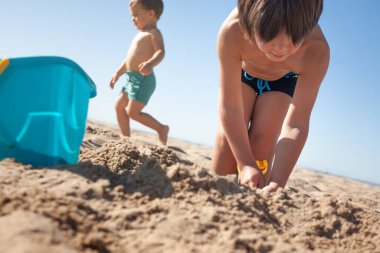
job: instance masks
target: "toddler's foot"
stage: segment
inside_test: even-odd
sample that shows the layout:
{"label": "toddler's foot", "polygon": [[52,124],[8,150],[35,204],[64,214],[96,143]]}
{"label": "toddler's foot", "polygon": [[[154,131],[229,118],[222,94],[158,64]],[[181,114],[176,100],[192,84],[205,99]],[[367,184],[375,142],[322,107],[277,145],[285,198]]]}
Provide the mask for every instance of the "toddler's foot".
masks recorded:
{"label": "toddler's foot", "polygon": [[159,141],[162,145],[166,145],[168,136],[169,128],[169,126],[165,125],[164,125],[162,129],[158,132]]}

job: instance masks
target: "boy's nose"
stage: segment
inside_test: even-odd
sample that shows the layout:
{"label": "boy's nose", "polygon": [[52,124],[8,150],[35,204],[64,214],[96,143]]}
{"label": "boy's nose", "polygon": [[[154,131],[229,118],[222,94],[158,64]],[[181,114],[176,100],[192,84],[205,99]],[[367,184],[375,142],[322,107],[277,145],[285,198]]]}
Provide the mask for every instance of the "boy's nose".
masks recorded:
{"label": "boy's nose", "polygon": [[288,49],[288,47],[285,43],[279,42],[276,43],[275,42],[272,48],[272,51],[277,54],[279,55],[283,55],[283,54],[287,53]]}

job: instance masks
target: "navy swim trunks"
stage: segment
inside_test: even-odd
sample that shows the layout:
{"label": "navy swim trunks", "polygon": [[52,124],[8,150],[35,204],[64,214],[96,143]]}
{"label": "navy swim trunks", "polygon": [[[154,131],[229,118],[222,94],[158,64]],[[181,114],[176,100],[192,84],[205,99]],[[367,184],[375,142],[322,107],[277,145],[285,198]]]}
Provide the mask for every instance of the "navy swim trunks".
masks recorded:
{"label": "navy swim trunks", "polygon": [[262,93],[270,91],[279,91],[284,93],[292,97],[294,93],[298,77],[297,73],[291,72],[290,72],[278,80],[270,81],[263,80],[255,77],[250,76],[246,71],[242,69],[242,72],[241,81],[249,86],[254,89],[257,95],[262,95]]}

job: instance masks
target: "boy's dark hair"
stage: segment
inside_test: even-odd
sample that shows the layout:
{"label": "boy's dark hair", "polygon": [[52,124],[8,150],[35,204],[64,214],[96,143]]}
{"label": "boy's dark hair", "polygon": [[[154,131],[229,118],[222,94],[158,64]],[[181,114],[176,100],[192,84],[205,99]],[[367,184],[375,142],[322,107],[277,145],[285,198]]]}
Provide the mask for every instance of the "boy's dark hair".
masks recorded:
{"label": "boy's dark hair", "polygon": [[135,3],[140,3],[145,10],[153,10],[155,13],[157,19],[159,19],[163,12],[163,4],[162,0],[131,0],[130,5],[134,4]]}
{"label": "boy's dark hair", "polygon": [[278,34],[284,30],[287,35],[292,39],[293,44],[297,44],[305,38],[318,22],[323,9],[323,0],[238,0],[238,8],[240,24],[243,30],[251,41],[254,34],[264,42],[268,42],[275,38]]}

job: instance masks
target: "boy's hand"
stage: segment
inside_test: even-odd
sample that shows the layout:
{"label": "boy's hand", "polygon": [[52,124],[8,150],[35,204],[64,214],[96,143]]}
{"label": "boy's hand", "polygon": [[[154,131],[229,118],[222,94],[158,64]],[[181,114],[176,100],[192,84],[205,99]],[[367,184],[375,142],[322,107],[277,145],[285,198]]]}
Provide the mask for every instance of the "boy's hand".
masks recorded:
{"label": "boy's hand", "polygon": [[111,89],[113,89],[115,85],[116,82],[118,81],[119,77],[116,72],[112,77],[109,85]]}
{"label": "boy's hand", "polygon": [[246,184],[251,187],[254,188],[256,188],[260,186],[264,179],[263,176],[259,170],[253,167],[249,166],[244,166],[241,171],[239,177],[240,177],[240,181],[242,184]]}
{"label": "boy's hand", "polygon": [[152,65],[148,62],[144,62],[142,63],[138,66],[139,70],[139,71],[142,75],[146,76],[152,73],[153,69]]}
{"label": "boy's hand", "polygon": [[276,190],[281,188],[278,183],[272,182],[271,182],[261,190],[269,192],[275,192]]}

